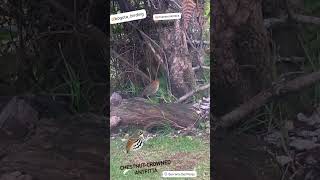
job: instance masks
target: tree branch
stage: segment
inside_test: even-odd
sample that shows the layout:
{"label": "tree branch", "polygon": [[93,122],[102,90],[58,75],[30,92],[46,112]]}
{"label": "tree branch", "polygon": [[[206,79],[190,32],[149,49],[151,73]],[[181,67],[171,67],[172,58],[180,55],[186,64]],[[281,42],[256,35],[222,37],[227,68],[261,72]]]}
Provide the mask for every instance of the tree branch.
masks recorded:
{"label": "tree branch", "polygon": [[136,70],[139,75],[144,78],[149,82],[149,77],[143,72],[137,68],[136,68],[131,64],[127,61],[120,56],[122,55],[120,55],[112,49],[110,50],[113,55],[117,57],[114,57],[120,60],[131,67],[132,69]]}
{"label": "tree branch", "polygon": [[[196,66],[191,68],[193,69],[191,70],[196,70],[200,69],[200,66]],[[205,69],[210,70],[210,67],[208,66],[201,66],[201,68]]]}
{"label": "tree branch", "polygon": [[196,89],[189,92],[183,96],[179,98],[176,102],[176,103],[180,103],[184,101],[188,98],[192,96],[196,93],[200,91],[202,91],[208,89],[210,86],[210,84],[209,84],[202,86]]}
{"label": "tree branch", "polygon": [[304,63],[306,61],[305,57],[299,57],[293,56],[291,57],[281,57],[276,60],[276,62],[286,62],[290,63],[299,64]]}
{"label": "tree branch", "polygon": [[[320,18],[318,17],[309,16],[298,14],[292,14],[292,20],[296,21],[296,22],[308,24],[320,25]],[[283,16],[285,17],[276,18],[272,18],[266,19],[264,20],[264,24],[266,28],[272,28],[279,25],[287,23],[288,19],[288,16]]]}
{"label": "tree branch", "polygon": [[278,97],[285,95],[289,93],[295,92],[312,85],[319,81],[320,81],[320,71],[312,73],[297,78],[288,82],[280,83],[262,92],[261,92],[255,96],[250,100],[241,105],[229,113],[226,114],[221,117],[218,118],[219,126],[226,128],[226,127],[230,127],[237,123],[251,113],[260,108],[268,102],[273,98]]}

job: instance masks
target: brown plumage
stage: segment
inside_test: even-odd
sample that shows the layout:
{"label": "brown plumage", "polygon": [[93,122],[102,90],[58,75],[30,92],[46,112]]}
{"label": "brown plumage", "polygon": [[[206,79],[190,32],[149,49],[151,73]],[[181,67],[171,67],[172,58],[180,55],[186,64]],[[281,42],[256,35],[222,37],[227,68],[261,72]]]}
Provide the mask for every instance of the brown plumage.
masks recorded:
{"label": "brown plumage", "polygon": [[134,135],[129,138],[127,142],[126,149],[127,153],[132,150],[133,151],[140,149],[143,145],[143,131],[141,130],[137,132]]}
{"label": "brown plumage", "polygon": [[156,94],[157,90],[158,92],[159,86],[159,80],[155,80],[153,81],[147,86],[146,86],[141,95],[143,97],[148,97],[152,95]]}

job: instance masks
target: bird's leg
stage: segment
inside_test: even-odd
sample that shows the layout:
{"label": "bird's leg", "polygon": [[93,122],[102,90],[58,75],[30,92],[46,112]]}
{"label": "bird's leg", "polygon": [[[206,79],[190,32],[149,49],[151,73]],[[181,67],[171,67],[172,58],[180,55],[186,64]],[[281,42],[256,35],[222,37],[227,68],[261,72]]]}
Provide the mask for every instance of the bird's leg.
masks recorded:
{"label": "bird's leg", "polygon": [[144,159],[140,153],[139,152],[138,158],[139,156],[139,160],[140,162],[144,160]]}

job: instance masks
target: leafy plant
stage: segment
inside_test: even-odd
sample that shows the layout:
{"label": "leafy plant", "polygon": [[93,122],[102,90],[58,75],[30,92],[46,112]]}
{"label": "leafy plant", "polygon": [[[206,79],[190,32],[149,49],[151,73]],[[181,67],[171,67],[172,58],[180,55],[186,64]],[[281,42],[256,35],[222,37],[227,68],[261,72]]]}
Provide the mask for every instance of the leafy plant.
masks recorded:
{"label": "leafy plant", "polygon": [[141,91],[141,87],[140,89],[137,85],[135,85],[130,79],[125,86],[120,89],[125,93],[128,94],[135,96],[139,96],[140,93],[139,92]]}
{"label": "leafy plant", "polygon": [[[11,36],[10,32],[1,32],[0,30],[0,41],[5,40],[10,40],[11,38]],[[13,34],[14,36],[16,35],[14,34]]]}
{"label": "leafy plant", "polygon": [[67,84],[69,87],[71,97],[72,101],[72,104],[76,111],[79,111],[80,109],[81,90],[81,85],[78,74],[76,74],[71,66],[65,61],[64,61],[67,72],[67,76],[65,75],[64,74],[64,79]]}
{"label": "leafy plant", "polygon": [[320,1],[316,0],[305,0],[304,3],[306,10],[312,13],[313,12],[320,9]]}
{"label": "leafy plant", "polygon": [[[85,88],[82,88],[82,85],[87,82],[84,81],[82,83],[79,76],[79,73],[76,73],[72,67],[67,61],[62,52],[61,45],[60,43],[59,45],[59,49],[65,66],[66,72],[63,76],[65,83],[61,84],[54,89],[58,89],[60,87],[67,86],[68,88],[69,93],[65,94],[71,97],[71,99],[72,107],[75,112],[79,112],[84,109],[84,104],[88,104],[88,98],[85,98],[84,93],[83,95],[82,91]],[[87,90],[91,90],[90,89],[89,85]],[[86,100],[86,103],[83,102]]]}
{"label": "leafy plant", "polygon": [[208,22],[210,25],[210,1],[208,0],[206,0],[204,6],[204,16],[208,18]]}

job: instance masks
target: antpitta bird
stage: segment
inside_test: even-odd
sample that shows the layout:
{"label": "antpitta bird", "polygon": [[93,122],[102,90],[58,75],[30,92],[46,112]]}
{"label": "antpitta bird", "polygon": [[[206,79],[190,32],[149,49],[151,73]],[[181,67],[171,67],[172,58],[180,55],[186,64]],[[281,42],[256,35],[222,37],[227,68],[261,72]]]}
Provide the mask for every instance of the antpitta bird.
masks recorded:
{"label": "antpitta bird", "polygon": [[141,95],[143,97],[148,97],[152,95],[156,94],[157,90],[158,92],[159,86],[159,80],[157,79],[153,81],[149,84],[149,85],[145,87]]}
{"label": "antpitta bird", "polygon": [[143,146],[144,140],[143,132],[144,131],[140,130],[138,131],[134,134],[134,135],[129,138],[127,142],[126,149],[127,153],[129,153],[129,151],[135,151],[139,149]]}

